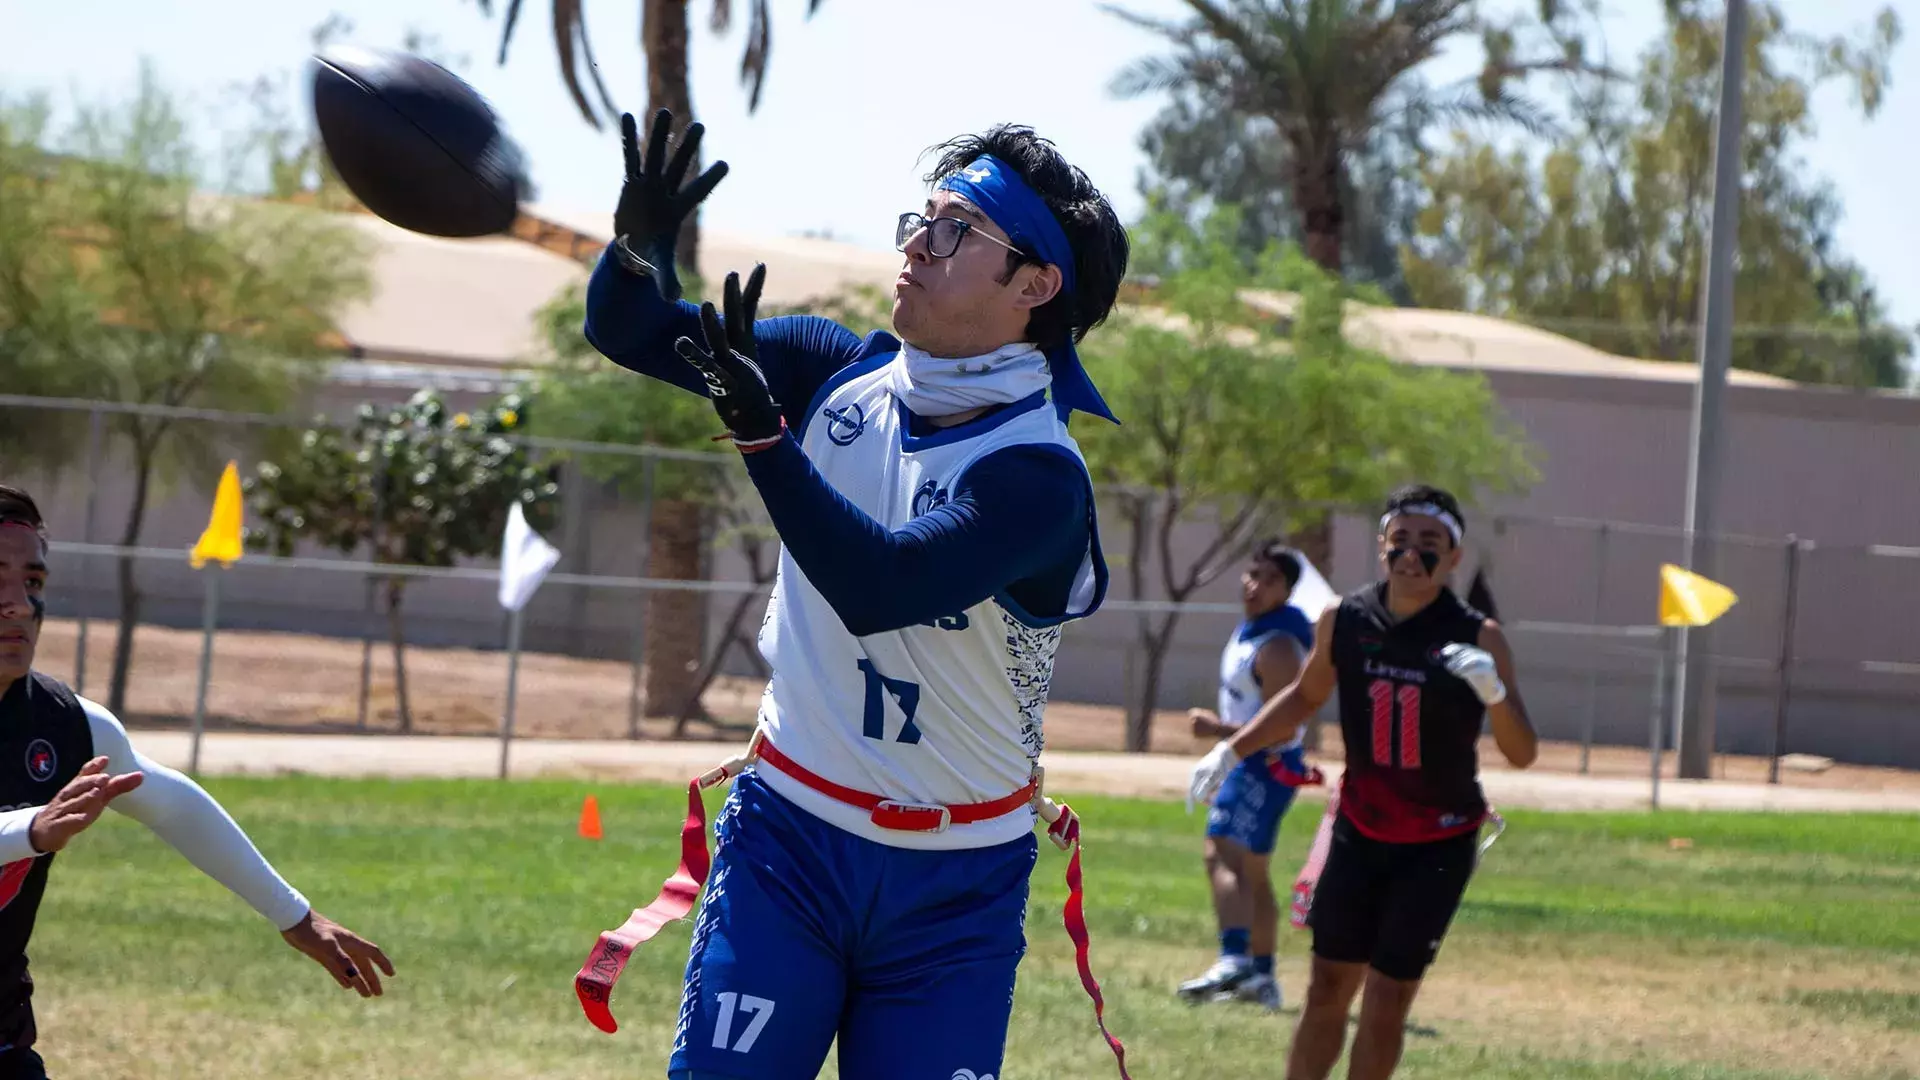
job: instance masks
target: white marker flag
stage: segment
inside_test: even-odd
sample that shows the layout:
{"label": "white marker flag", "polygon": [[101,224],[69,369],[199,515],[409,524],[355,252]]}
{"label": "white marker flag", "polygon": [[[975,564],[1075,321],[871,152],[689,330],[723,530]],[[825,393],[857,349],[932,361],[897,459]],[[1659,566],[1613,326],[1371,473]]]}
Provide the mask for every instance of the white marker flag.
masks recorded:
{"label": "white marker flag", "polygon": [[1289,605],[1298,609],[1312,622],[1316,622],[1327,607],[1338,603],[1340,598],[1308,559],[1303,557],[1301,575],[1290,596]]}
{"label": "white marker flag", "polygon": [[520,611],[559,558],[561,553],[528,526],[521,504],[517,500],[511,508],[504,532],[498,598],[502,607],[510,611]]}

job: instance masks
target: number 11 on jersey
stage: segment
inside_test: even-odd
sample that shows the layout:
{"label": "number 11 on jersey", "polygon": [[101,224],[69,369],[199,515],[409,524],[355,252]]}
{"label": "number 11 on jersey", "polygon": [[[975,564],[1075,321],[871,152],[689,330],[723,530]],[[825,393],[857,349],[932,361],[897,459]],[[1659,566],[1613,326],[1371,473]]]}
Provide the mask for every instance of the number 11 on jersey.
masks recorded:
{"label": "number 11 on jersey", "polygon": [[[1398,684],[1388,678],[1377,678],[1370,682],[1372,759],[1376,765],[1406,769],[1418,769],[1421,763],[1420,728],[1421,686],[1412,683]],[[1399,735],[1397,762],[1394,750],[1396,727]]]}

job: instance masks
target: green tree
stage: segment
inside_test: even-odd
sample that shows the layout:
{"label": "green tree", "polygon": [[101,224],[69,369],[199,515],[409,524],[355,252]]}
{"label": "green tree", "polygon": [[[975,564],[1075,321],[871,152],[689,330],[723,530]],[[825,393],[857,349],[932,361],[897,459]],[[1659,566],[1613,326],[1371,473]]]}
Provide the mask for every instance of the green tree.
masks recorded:
{"label": "green tree", "polygon": [[[1124,98],[1165,91],[1239,123],[1247,133],[1277,140],[1278,147],[1243,151],[1280,170],[1268,182],[1285,190],[1299,222],[1296,235],[1316,264],[1339,276],[1354,208],[1353,162],[1371,147],[1381,154],[1381,134],[1413,116],[1419,123],[1455,117],[1508,121],[1539,131],[1547,119],[1512,90],[1513,81],[1532,72],[1580,67],[1580,58],[1557,54],[1522,60],[1506,29],[1479,20],[1469,0],[1186,0],[1194,15],[1185,21],[1154,19],[1107,6],[1107,10],[1170,41],[1173,53],[1135,61],[1118,75],[1112,89]],[[1414,74],[1453,40],[1481,32],[1487,45],[1483,71],[1471,87],[1432,88]]]}
{"label": "green tree", "polygon": [[[1623,355],[1678,361],[1691,359],[1710,220],[1722,19],[1721,4],[1675,0],[1667,5],[1665,33],[1643,52],[1632,80],[1568,79],[1564,103],[1574,135],[1545,149],[1504,148],[1462,130],[1423,169],[1430,196],[1403,262],[1417,302],[1527,320]],[[1817,89],[1832,80],[1849,83],[1861,114],[1872,117],[1881,105],[1901,27],[1890,9],[1856,38],[1815,38],[1791,31],[1780,6],[1762,2],[1751,7],[1746,64],[1732,364],[1812,382],[1897,386],[1913,342],[1909,330],[1890,326],[1864,271],[1834,247],[1839,200],[1799,152],[1816,130],[1810,104]],[[1554,49],[1594,51],[1576,29],[1552,21],[1536,27]]]}
{"label": "green tree", "polygon": [[[61,201],[47,185],[57,164],[42,148],[48,140],[50,104],[43,95],[16,102],[0,102],[0,370],[6,371],[6,392],[51,397],[82,397],[92,391],[80,346],[93,330],[93,314],[65,247],[71,235]],[[30,468],[52,473],[71,465],[87,440],[81,414],[46,409],[9,409],[0,425],[0,459],[16,469]]]}
{"label": "green tree", "polygon": [[[137,405],[271,412],[287,408],[321,372],[326,340],[342,307],[368,293],[367,245],[356,233],[320,213],[207,195],[193,141],[172,96],[144,64],[134,99],[115,106],[82,104],[70,128],[57,138],[46,125],[8,124],[0,157],[0,191],[8,192],[5,220],[52,223],[37,239],[0,241],[0,324],[34,363],[26,373],[49,376],[36,385],[8,376],[15,392],[59,393]],[[114,413],[107,427],[132,469],[133,492],[119,543],[137,546],[154,490],[184,473],[210,482],[225,451],[220,431],[163,414]],[[119,562],[120,615],[108,705],[122,711],[141,599],[131,556]]]}
{"label": "green tree", "polygon": [[[521,503],[529,524],[537,530],[550,529],[559,486],[512,436],[528,423],[528,398],[508,393],[476,413],[453,413],[433,390],[420,390],[404,406],[385,410],[362,404],[352,426],[342,427],[318,418],[290,452],[259,464],[243,484],[254,520],[246,535],[249,547],[288,557],[302,541],[350,554],[365,549],[373,562],[403,566],[450,567],[459,559],[497,556],[511,505]],[[395,670],[398,719],[402,732],[413,729],[405,671],[404,598],[407,576],[385,577],[385,605]]]}
{"label": "green tree", "polygon": [[[1154,308],[1123,313],[1113,328],[1088,337],[1087,365],[1126,426],[1096,425],[1078,435],[1109,514],[1116,503],[1130,535],[1125,564],[1132,596],[1182,602],[1235,566],[1258,537],[1324,522],[1329,507],[1376,505],[1394,486],[1415,479],[1441,484],[1468,497],[1518,488],[1534,479],[1523,438],[1501,413],[1481,376],[1400,364],[1347,343],[1342,324],[1354,292],[1293,248],[1270,248],[1250,278],[1234,242],[1240,228],[1233,207],[1220,206],[1198,227],[1166,211],[1150,217],[1133,231],[1137,244],[1174,269],[1153,292]],[[1140,693],[1129,711],[1126,749],[1146,750],[1165,657],[1180,617],[1178,611],[1140,614],[1136,631],[1146,657]],[[1287,328],[1252,314],[1239,295],[1246,286],[1292,293],[1296,298]],[[1170,539],[1183,526],[1205,528],[1209,539],[1188,557]]]}
{"label": "green tree", "polygon": [[[1215,204],[1232,204],[1240,209],[1238,247],[1250,271],[1270,245],[1303,242],[1302,223],[1290,186],[1283,182],[1291,167],[1291,153],[1270,119],[1237,113],[1229,103],[1209,99],[1206,86],[1177,90],[1142,131],[1138,141],[1148,160],[1139,177],[1143,193],[1163,199],[1167,207],[1198,223]],[[1342,196],[1347,208],[1342,247],[1346,278],[1379,286],[1398,304],[1412,300],[1399,269],[1399,249],[1411,237],[1422,191],[1417,186],[1424,117],[1403,113],[1382,123],[1352,157]],[[1135,264],[1140,272],[1158,274],[1160,268]]]}

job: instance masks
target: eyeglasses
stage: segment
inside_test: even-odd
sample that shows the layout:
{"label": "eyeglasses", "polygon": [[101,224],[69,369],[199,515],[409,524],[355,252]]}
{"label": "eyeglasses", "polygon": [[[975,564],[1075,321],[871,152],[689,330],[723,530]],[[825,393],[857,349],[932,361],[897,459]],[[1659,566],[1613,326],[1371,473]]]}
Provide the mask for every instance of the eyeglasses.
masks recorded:
{"label": "eyeglasses", "polygon": [[903,251],[911,239],[923,228],[928,229],[928,251],[934,258],[948,258],[954,255],[963,238],[971,233],[1002,247],[1026,260],[1031,260],[1031,256],[1009,243],[976,229],[971,222],[951,217],[938,217],[929,219],[918,213],[908,212],[899,216],[896,232],[896,248]]}

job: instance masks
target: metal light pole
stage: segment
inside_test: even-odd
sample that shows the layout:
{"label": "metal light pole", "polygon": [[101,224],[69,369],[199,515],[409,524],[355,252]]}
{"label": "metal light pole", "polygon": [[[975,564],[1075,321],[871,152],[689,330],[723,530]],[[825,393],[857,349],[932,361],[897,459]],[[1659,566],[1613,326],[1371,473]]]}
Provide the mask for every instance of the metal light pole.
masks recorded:
{"label": "metal light pole", "polygon": [[[1720,479],[1722,451],[1721,415],[1730,357],[1734,262],[1742,156],[1744,52],[1747,35],[1746,0],[1727,0],[1714,161],[1713,201],[1698,350],[1699,378],[1695,395],[1682,564],[1701,577],[1716,578],[1715,513]],[[1675,636],[1673,697],[1678,734],[1679,771],[1682,778],[1701,779],[1709,777],[1714,741],[1711,690],[1709,628],[1680,628]]]}

